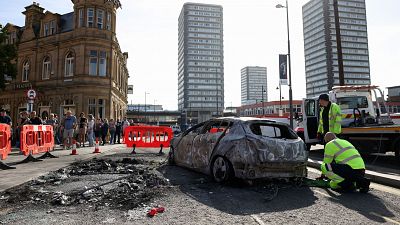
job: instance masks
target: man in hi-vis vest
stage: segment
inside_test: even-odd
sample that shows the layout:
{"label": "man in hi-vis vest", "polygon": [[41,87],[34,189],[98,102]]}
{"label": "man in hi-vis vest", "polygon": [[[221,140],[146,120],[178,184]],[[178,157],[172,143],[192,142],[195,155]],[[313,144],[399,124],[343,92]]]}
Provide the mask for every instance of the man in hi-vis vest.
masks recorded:
{"label": "man in hi-vis vest", "polygon": [[324,158],[321,167],[322,174],[321,177],[325,176],[331,180],[329,184],[332,189],[336,189],[344,191],[351,191],[357,189],[363,193],[367,193],[369,190],[370,181],[365,176],[365,165],[363,160],[359,153],[351,143],[345,140],[337,138],[335,134],[329,131],[325,136],[324,139],[326,143],[324,153]]}
{"label": "man in hi-vis vest", "polygon": [[341,132],[341,121],[342,119],[340,107],[336,104],[330,101],[329,100],[329,95],[327,94],[321,94],[319,97],[319,103],[322,108],[321,108],[320,112],[319,123],[317,134],[318,138],[320,139],[324,138],[324,137],[327,132],[331,132],[336,134],[340,134]]}

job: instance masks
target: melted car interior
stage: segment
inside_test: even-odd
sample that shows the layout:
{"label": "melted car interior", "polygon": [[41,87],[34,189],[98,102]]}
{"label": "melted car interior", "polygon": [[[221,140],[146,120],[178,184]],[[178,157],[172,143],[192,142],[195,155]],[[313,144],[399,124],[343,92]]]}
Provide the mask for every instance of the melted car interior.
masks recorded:
{"label": "melted car interior", "polygon": [[264,123],[260,122],[250,123],[249,127],[253,134],[259,135],[265,137],[273,138],[286,139],[297,139],[298,136],[286,126],[281,125],[277,124]]}

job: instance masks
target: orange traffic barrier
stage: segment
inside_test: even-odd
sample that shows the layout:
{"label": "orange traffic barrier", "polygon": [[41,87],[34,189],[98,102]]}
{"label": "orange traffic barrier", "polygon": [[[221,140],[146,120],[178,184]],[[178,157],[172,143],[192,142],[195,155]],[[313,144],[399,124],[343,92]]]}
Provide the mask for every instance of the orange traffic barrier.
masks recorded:
{"label": "orange traffic barrier", "polygon": [[[7,124],[0,124],[0,159],[2,160],[6,159],[8,155],[11,151],[11,127]],[[15,169],[15,167],[12,167],[0,161],[0,169]]]}
{"label": "orange traffic barrier", "polygon": [[7,124],[0,124],[0,156],[1,160],[2,160],[6,159],[8,155],[11,151],[11,139],[10,141],[11,135],[11,129],[9,125]]}
{"label": "orange traffic barrier", "polygon": [[99,147],[99,142],[98,138],[96,138],[95,147],[95,149],[93,153],[101,153]]}
{"label": "orange traffic barrier", "polygon": [[133,147],[132,153],[136,153],[135,150],[136,147],[159,147],[161,148],[159,153],[162,154],[162,147],[170,147],[170,142],[173,136],[172,128],[168,127],[158,126],[130,126],[125,128],[124,135],[124,139],[127,147]]}
{"label": "orange traffic barrier", "polygon": [[31,156],[33,155],[41,153],[46,153],[39,158],[46,158],[48,157],[53,158],[57,158],[49,153],[54,149],[54,135],[53,126],[49,125],[24,125],[21,131],[20,138],[20,150],[25,156],[29,156],[25,160],[19,163],[24,163],[32,161],[41,161]]}

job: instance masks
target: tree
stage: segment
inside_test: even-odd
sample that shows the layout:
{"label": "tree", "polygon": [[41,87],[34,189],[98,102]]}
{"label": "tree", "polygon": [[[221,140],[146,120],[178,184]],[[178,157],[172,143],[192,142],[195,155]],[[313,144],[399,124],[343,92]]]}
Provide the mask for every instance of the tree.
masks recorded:
{"label": "tree", "polygon": [[15,78],[17,71],[15,60],[17,56],[17,52],[16,47],[14,44],[6,44],[6,41],[8,37],[8,33],[6,29],[0,24],[0,89],[3,90],[5,89],[5,81],[6,83],[5,77],[8,76],[14,78]]}

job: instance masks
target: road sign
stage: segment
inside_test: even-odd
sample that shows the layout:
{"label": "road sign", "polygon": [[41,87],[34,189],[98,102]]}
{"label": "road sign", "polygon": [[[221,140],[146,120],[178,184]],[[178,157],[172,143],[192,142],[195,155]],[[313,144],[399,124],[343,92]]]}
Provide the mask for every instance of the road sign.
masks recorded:
{"label": "road sign", "polygon": [[32,89],[29,89],[27,92],[27,98],[31,100],[35,99],[36,97],[36,91]]}

